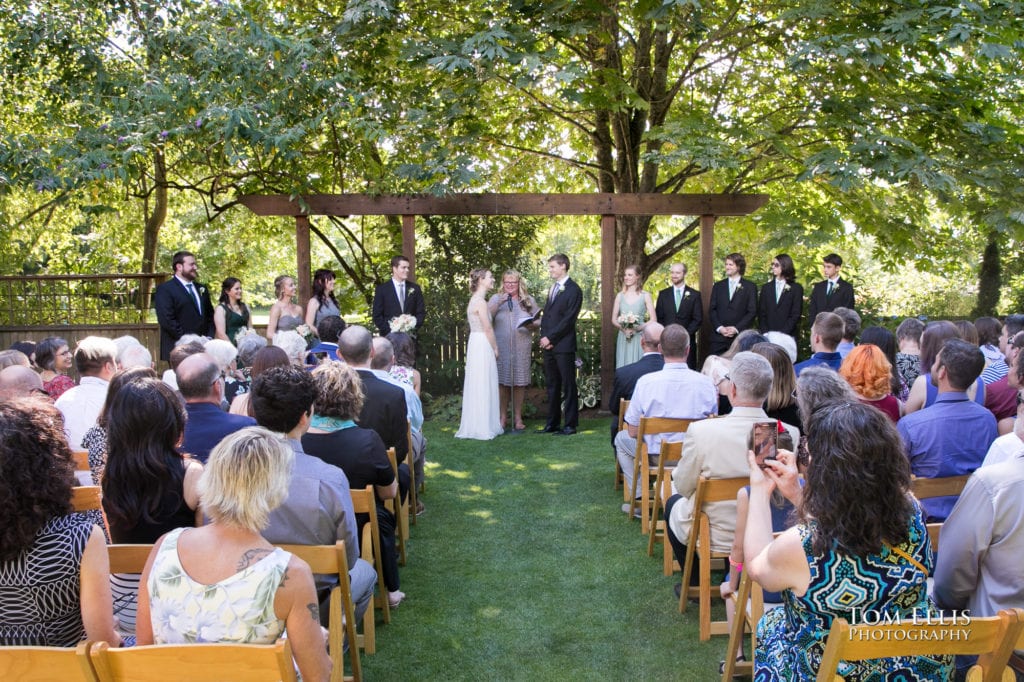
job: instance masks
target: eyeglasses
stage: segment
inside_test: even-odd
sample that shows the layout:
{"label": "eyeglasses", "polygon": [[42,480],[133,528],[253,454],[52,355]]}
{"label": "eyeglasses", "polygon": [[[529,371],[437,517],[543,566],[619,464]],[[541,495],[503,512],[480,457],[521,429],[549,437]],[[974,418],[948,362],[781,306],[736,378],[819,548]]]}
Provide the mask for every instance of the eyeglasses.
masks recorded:
{"label": "eyeglasses", "polygon": [[726,381],[731,381],[731,379],[730,375],[726,372],[719,380],[716,384],[716,387],[720,385],[722,383]]}
{"label": "eyeglasses", "polygon": [[69,356],[73,354],[70,350],[71,349],[66,349],[64,350],[59,352],[59,355],[67,355]]}
{"label": "eyeglasses", "polygon": [[773,262],[771,265],[771,267],[776,268],[780,268],[781,266],[781,264],[777,262]]}

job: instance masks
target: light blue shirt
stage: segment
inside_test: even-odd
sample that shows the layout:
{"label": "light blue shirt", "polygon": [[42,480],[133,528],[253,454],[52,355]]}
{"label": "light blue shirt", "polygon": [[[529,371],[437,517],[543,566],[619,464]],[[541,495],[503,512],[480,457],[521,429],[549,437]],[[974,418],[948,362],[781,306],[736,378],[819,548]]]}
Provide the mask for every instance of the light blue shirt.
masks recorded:
{"label": "light blue shirt", "polygon": [[407,383],[394,378],[387,371],[378,369],[371,369],[370,371],[379,378],[391,384],[402,388],[405,394],[405,398],[407,407],[407,418],[410,424],[411,430],[417,433],[421,431],[424,420],[422,401],[413,388]]}
{"label": "light blue shirt", "polygon": [[[641,417],[659,417],[689,419],[702,419],[718,413],[718,392],[710,378],[688,368],[685,362],[666,362],[662,370],[644,375],[638,379],[624,421],[631,426],[639,426]],[[682,435],[655,435],[645,436],[649,454],[659,454],[661,441],[674,442],[682,440]]]}

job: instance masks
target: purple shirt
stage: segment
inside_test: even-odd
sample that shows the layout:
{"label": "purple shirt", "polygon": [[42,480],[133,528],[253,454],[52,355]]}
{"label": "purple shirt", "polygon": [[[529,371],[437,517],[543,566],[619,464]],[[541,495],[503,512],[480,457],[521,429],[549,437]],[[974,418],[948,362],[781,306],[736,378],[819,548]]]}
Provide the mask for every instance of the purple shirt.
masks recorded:
{"label": "purple shirt", "polygon": [[[957,476],[971,473],[981,465],[990,446],[998,435],[995,418],[989,410],[969,399],[965,392],[949,392],[938,394],[935,404],[903,417],[896,426],[904,442],[905,453],[910,461],[912,472],[916,477],[931,478]],[[945,520],[957,499],[954,495],[923,500],[922,502],[929,520]]]}

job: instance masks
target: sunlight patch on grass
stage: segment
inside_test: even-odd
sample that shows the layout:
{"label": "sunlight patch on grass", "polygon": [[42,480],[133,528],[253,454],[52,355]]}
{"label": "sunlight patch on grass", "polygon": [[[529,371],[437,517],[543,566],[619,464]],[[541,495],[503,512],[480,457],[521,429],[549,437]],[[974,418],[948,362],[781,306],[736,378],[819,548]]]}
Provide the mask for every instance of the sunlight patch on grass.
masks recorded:
{"label": "sunlight patch on grass", "polygon": [[478,617],[491,619],[500,618],[503,612],[502,609],[493,606],[489,606],[478,610],[477,613]]}
{"label": "sunlight patch on grass", "polygon": [[472,476],[471,472],[465,471],[458,471],[450,469],[439,469],[431,474],[437,475],[441,475],[462,480],[468,479]]}
{"label": "sunlight patch on grass", "polygon": [[546,465],[551,471],[567,471],[579,468],[582,464],[579,462],[564,461],[560,462],[551,462]]}

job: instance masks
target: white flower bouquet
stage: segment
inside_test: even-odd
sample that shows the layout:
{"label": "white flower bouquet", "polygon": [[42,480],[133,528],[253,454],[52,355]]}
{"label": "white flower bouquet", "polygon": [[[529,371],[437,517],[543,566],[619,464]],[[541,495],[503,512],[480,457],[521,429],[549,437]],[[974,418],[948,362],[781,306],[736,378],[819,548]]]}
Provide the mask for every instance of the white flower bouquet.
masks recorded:
{"label": "white flower bouquet", "polygon": [[403,314],[390,320],[389,324],[391,332],[402,333],[413,335],[416,328],[417,321],[415,317],[407,314]]}
{"label": "white flower bouquet", "polygon": [[634,312],[628,312],[619,315],[617,321],[620,327],[624,330],[628,330],[633,331],[640,327],[642,320]]}

